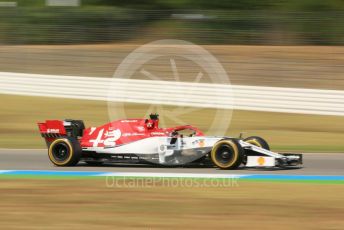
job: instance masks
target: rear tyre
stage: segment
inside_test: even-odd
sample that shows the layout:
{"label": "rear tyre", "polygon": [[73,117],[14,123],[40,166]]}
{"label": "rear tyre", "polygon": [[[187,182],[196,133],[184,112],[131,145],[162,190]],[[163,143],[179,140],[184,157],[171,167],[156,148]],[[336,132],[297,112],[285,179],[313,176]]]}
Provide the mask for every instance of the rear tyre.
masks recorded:
{"label": "rear tyre", "polygon": [[65,137],[67,138],[59,138],[53,141],[50,145],[48,151],[48,155],[51,162],[57,166],[75,166],[79,161],[80,160],[82,151],[79,143],[75,138],[69,137]]}
{"label": "rear tyre", "polygon": [[270,150],[270,148],[268,144],[263,138],[256,136],[252,136],[250,137],[249,137],[243,140],[244,141],[248,143],[267,150]]}
{"label": "rear tyre", "polygon": [[224,139],[219,141],[214,145],[212,150],[210,154],[212,162],[218,167],[222,169],[236,169],[239,167],[243,160],[244,156],[244,150],[236,139]]}

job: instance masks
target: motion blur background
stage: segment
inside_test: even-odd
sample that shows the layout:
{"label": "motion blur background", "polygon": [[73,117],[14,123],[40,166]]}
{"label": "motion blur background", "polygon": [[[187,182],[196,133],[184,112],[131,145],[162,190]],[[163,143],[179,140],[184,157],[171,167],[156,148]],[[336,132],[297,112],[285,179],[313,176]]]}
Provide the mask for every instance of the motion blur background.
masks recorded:
{"label": "motion blur background", "polygon": [[[131,51],[145,43],[161,39],[181,39],[200,45],[212,53],[222,64],[230,77],[232,84],[247,85],[344,90],[344,0],[323,0],[244,0],[240,1],[202,0],[144,0],[140,1],[70,0],[27,0],[7,1],[0,0],[0,72],[13,72],[98,77],[111,77],[119,64]],[[237,135],[242,131],[251,134],[264,136],[276,150],[329,151],[343,151],[344,125],[344,118],[337,116],[308,115],[234,110],[231,128],[229,127],[228,135]],[[39,120],[72,118],[85,120],[86,124],[96,126],[108,121],[107,106],[105,102],[8,95],[0,94],[0,148],[43,148],[45,143],[40,139],[35,123]],[[163,79],[168,79],[172,75],[169,66],[162,67],[163,59],[149,64],[146,68]],[[185,121],[204,128],[209,122],[206,110],[203,114],[189,114],[184,117]],[[195,75],[190,66],[177,61],[185,81],[193,79]],[[141,105],[127,105],[130,117],[142,116]]]}
{"label": "motion blur background", "polygon": [[[165,38],[174,38],[187,40],[199,44],[220,44],[259,45],[342,45],[344,41],[343,15],[344,5],[343,0],[331,0],[327,1],[315,0],[259,0],[226,1],[216,0],[211,1],[201,0],[144,0],[118,1],[96,0],[28,0],[2,1],[1,20],[1,43],[6,44],[68,44],[141,41],[148,41]],[[57,5],[76,5],[76,7],[53,7]]]}
{"label": "motion blur background", "polygon": [[[69,177],[32,177],[24,175],[8,176],[2,174],[3,169],[33,169],[41,167],[51,170],[93,170],[81,165],[74,168],[53,168],[43,150],[8,150],[3,148],[19,149],[46,148],[44,140],[40,137],[36,123],[48,119],[84,119],[86,126],[97,126],[109,121],[107,101],[100,101],[18,95],[14,85],[12,93],[1,94],[12,75],[5,72],[110,78],[124,58],[134,50],[144,44],[161,39],[182,39],[202,46],[218,59],[227,72],[232,84],[239,85],[337,90],[344,91],[344,0],[0,0],[0,136],[1,162],[4,168],[0,168],[0,229],[209,229],[270,229],[344,229],[343,214],[344,201],[342,181],[332,185],[330,181],[284,182],[239,181],[239,186],[227,187],[216,186],[212,187],[192,186],[165,187],[160,184],[151,187],[137,186],[107,188],[103,179],[85,179]],[[331,173],[342,174],[342,169],[329,152],[344,152],[344,117],[294,113],[282,113],[263,111],[234,110],[227,135],[238,136],[240,132],[245,132],[244,136],[255,135],[265,137],[274,151],[325,152],[305,155],[305,171],[301,169],[279,171],[284,174],[301,174],[313,169],[316,176],[321,174],[311,162],[322,166],[326,175]],[[188,173],[216,172],[216,168],[164,168],[112,166],[106,165],[108,171],[146,172],[151,170],[157,172],[177,172],[181,169]],[[213,120],[214,110],[206,109],[183,114],[179,120],[198,126],[204,131]],[[163,80],[174,80],[169,58],[162,58],[146,64],[143,68]],[[174,58],[182,81],[193,81],[199,71],[192,63]],[[129,118],[141,117],[148,111],[145,104],[126,104],[126,111]],[[275,173],[278,171],[238,170],[239,174]],[[342,99],[334,98],[336,104],[344,111]],[[176,120],[166,118],[166,125],[176,125]],[[165,112],[174,118],[173,109],[165,108]],[[209,82],[209,76],[204,75],[200,82]],[[18,89],[27,82],[16,81]],[[92,169],[105,172],[105,168],[96,167]],[[134,78],[143,78],[142,74],[137,73]],[[222,174],[230,174],[234,171],[221,171]]]}

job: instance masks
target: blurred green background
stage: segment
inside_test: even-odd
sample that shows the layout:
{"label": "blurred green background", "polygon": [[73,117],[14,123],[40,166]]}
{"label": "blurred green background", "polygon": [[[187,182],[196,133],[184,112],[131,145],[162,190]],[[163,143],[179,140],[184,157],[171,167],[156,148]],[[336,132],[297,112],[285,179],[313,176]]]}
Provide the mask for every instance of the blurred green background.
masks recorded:
{"label": "blurred green background", "polygon": [[46,6],[46,0],[17,0],[17,7],[0,7],[0,43],[7,44],[68,44],[141,40],[153,40],[165,38],[176,38],[186,40],[200,44],[266,44],[278,45],[303,44],[344,45],[344,0],[279,0],[275,1],[269,0],[225,0],[166,0],[136,0],[130,1],[80,0],[80,7],[52,7]]}

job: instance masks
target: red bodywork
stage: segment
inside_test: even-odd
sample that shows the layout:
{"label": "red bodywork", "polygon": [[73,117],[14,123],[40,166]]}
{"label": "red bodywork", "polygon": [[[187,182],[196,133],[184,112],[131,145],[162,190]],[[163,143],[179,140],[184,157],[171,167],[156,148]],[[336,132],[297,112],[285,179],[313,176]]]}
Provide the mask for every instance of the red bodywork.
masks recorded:
{"label": "red bodywork", "polygon": [[[103,147],[113,147],[140,140],[146,138],[160,136],[178,136],[178,131],[185,130],[191,130],[194,136],[205,136],[198,128],[188,125],[179,126],[170,128],[159,128],[159,119],[125,119],[123,120],[113,121],[102,126],[83,129],[83,135],[78,139],[82,148]],[[57,138],[67,136],[66,125],[64,121],[56,120],[48,120],[43,123],[38,123],[39,129],[42,135],[46,140],[48,144]]]}
{"label": "red bodywork", "polygon": [[47,120],[43,123],[38,123],[38,126],[41,134],[45,139],[47,143],[48,144],[55,140],[57,138],[62,136],[66,136],[66,130],[64,126],[64,122],[60,120]]}

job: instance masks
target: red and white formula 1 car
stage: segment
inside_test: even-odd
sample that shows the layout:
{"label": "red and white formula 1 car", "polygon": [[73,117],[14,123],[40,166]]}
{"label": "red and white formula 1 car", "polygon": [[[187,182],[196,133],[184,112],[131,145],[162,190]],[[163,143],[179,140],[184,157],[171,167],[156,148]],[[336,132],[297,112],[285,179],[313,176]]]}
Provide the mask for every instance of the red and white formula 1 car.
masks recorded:
{"label": "red and white formula 1 car", "polygon": [[189,125],[179,126],[171,128],[159,128],[158,114],[151,114],[149,119],[127,119],[111,122],[99,127],[92,127],[85,129],[83,121],[77,120],[48,120],[43,123],[38,123],[41,134],[45,139],[48,147],[48,155],[50,160],[57,166],[75,166],[80,160],[92,165],[99,165],[105,162],[109,162],[154,163],[162,165],[184,165],[192,163],[203,164],[211,164],[223,169],[235,169],[242,165],[249,167],[280,167],[297,166],[302,164],[302,154],[282,154],[273,152],[269,150],[269,146],[265,140],[256,136],[249,137],[245,139],[228,137],[206,136],[197,128]]}

